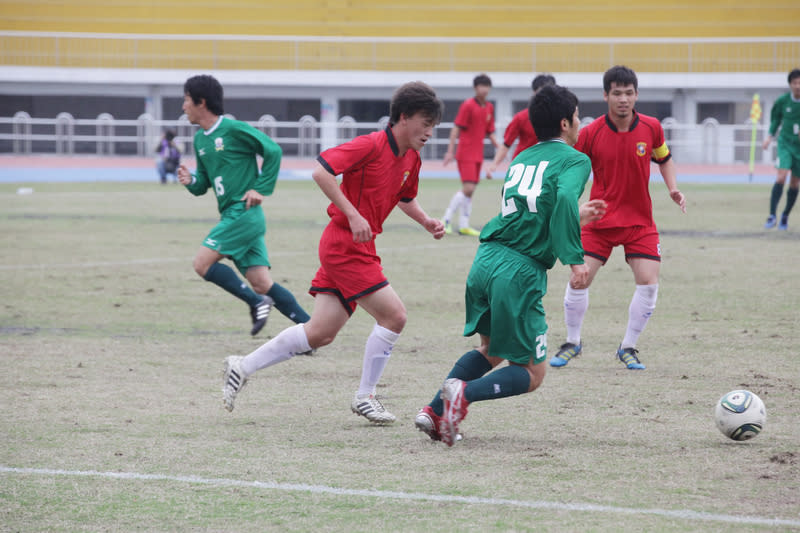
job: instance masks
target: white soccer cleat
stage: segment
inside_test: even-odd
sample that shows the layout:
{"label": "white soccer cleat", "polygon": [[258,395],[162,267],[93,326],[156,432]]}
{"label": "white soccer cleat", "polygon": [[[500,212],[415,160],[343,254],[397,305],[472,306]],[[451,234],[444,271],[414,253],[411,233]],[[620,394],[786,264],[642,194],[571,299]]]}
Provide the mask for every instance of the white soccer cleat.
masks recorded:
{"label": "white soccer cleat", "polygon": [[233,411],[236,397],[239,392],[243,389],[247,382],[247,380],[241,368],[241,362],[244,356],[230,356],[225,359],[224,366],[223,391],[223,401],[225,408],[229,411]]}
{"label": "white soccer cleat", "polygon": [[362,396],[360,397],[356,394],[351,404],[351,408],[352,412],[358,415],[363,416],[371,422],[378,424],[386,424],[393,423],[396,419],[395,415],[387,411],[378,399],[374,395]]}

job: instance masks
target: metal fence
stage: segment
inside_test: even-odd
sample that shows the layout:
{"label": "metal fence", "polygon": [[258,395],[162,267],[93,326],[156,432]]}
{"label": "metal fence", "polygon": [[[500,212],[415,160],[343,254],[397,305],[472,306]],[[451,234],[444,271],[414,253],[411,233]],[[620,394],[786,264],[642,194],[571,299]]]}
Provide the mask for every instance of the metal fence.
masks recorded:
{"label": "metal fence", "polygon": [[[12,117],[0,117],[0,153],[23,155],[34,154],[121,156],[153,156],[163,131],[170,129],[176,132],[176,141],[183,153],[193,154],[192,141],[196,128],[183,115],[177,120],[156,120],[146,113],[133,120],[116,119],[106,112],[93,119],[77,119],[68,113],[60,113],[54,118],[33,118],[24,112],[19,112]],[[668,145],[682,163],[697,164],[730,164],[748,162],[753,124],[749,121],[739,124],[721,124],[713,119],[708,119],[699,124],[683,124],[672,118],[662,120]],[[377,122],[356,122],[352,117],[346,116],[333,123],[320,122],[311,116],[304,116],[297,121],[279,121],[270,115],[264,115],[258,121],[249,123],[267,134],[280,145],[287,156],[314,158],[321,150],[349,140],[358,135],[385,128],[389,117],[383,117]],[[441,159],[446,151],[451,123],[443,123],[434,130],[434,137],[423,147],[422,156],[426,159]],[[772,149],[764,153],[759,147],[767,132],[764,125],[756,124],[758,162],[769,162],[773,156]],[[492,157],[493,153],[487,141],[486,157]],[[582,124],[590,122],[592,117],[584,117]],[[505,124],[498,124],[498,131],[503,131]]]}

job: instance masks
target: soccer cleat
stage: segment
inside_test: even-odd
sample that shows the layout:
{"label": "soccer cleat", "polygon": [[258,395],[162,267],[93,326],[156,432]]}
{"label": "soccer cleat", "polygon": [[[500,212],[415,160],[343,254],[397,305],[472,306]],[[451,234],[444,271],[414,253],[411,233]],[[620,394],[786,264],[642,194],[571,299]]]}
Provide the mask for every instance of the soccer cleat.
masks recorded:
{"label": "soccer cleat", "polygon": [[480,235],[480,231],[470,227],[463,227],[459,229],[459,235],[474,236],[478,236]]}
{"label": "soccer cleat", "polygon": [[[415,418],[415,425],[419,431],[421,431],[427,434],[432,441],[441,441],[441,436],[439,429],[441,421],[441,417],[435,413],[429,405],[425,405],[418,413]],[[456,441],[462,440],[462,434],[456,434]]]}
{"label": "soccer cleat", "polygon": [[252,321],[251,335],[254,336],[260,332],[266,324],[274,301],[269,297],[265,295],[260,303],[250,309]]}
{"label": "soccer cleat", "polygon": [[567,343],[562,344],[558,352],[549,361],[550,366],[555,367],[561,367],[566,366],[571,359],[578,356],[582,351],[582,343],[576,344],[567,342]]}
{"label": "soccer cleat", "polygon": [[453,233],[452,225],[451,225],[450,221],[446,220],[443,220],[445,234],[449,234],[448,235]]}
{"label": "soccer cleat", "polygon": [[387,424],[392,423],[397,419],[394,415],[386,410],[379,400],[373,395],[359,397],[356,393],[356,395],[351,403],[351,408],[352,412],[358,415],[363,416],[371,422],[378,424]]}
{"label": "soccer cleat", "polygon": [[241,362],[244,356],[229,356],[224,360],[223,396],[223,402],[226,409],[231,413],[234,408],[234,402],[237,395],[244,387],[247,383],[247,379],[241,369]]}
{"label": "soccer cleat", "polygon": [[777,222],[776,216],[774,215],[769,215],[764,225],[765,230],[766,229],[770,229],[775,227]]}
{"label": "soccer cleat", "polygon": [[778,230],[780,230],[784,231],[788,230],[788,215],[782,215],[780,221],[780,222],[778,226]]}
{"label": "soccer cleat", "polygon": [[448,378],[443,384],[441,392],[441,396],[444,405],[443,410],[443,415],[440,420],[439,429],[442,441],[448,446],[452,446],[458,440],[459,428],[460,422],[464,419],[467,414],[469,402],[465,398],[464,391],[466,387],[466,383],[460,379],[454,378]]}
{"label": "soccer cleat", "polygon": [[644,364],[642,364],[638,358],[638,351],[634,348],[628,348],[622,349],[620,345],[617,351],[617,358],[629,369],[633,370],[638,369],[642,370],[646,368]]}

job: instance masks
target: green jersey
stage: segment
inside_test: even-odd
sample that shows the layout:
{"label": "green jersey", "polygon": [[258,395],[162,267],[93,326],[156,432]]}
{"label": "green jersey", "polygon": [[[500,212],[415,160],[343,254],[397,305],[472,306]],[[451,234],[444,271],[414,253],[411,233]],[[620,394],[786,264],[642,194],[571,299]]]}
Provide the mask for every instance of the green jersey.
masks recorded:
{"label": "green jersey", "polygon": [[[253,189],[265,196],[272,194],[278,175],[282,153],[281,148],[264,133],[244,122],[221,116],[209,130],[199,130],[194,137],[194,145],[197,167],[193,182],[186,188],[194,195],[204,195],[209,188],[213,188],[216,195],[220,214],[227,215],[246,210],[242,198],[248,190]],[[256,155],[263,156],[263,164],[259,172]]]}
{"label": "green jersey", "polygon": [[800,100],[794,100],[790,92],[779,97],[775,102],[771,110],[771,121],[769,129],[769,134],[774,137],[780,126],[781,130],[778,138],[778,142],[795,153],[800,153]]}
{"label": "green jersey", "polygon": [[513,159],[506,176],[501,202],[501,212],[487,223],[480,235],[481,242],[497,242],[535,260],[548,270],[554,265],[557,257],[564,265],[584,264],[580,230],[580,221],[578,200],[583,191],[591,170],[590,158],[557,139],[539,143],[523,151]]}

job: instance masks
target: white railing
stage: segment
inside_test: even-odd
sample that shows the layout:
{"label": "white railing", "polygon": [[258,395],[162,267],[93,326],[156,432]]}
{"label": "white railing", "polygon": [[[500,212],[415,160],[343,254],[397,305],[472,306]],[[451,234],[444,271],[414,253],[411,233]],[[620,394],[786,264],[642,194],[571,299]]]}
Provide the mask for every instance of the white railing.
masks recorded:
{"label": "white railing", "polygon": [[[146,113],[134,120],[116,119],[106,112],[93,119],[77,119],[68,113],[60,113],[54,118],[33,118],[24,112],[19,112],[12,117],[0,117],[0,154],[58,154],[62,155],[91,154],[103,156],[153,156],[163,130],[171,129],[176,132],[176,141],[183,153],[193,154],[192,141],[196,128],[183,116],[176,120],[156,120]],[[669,148],[682,163],[711,164],[731,164],[749,161],[752,126],[751,121],[739,124],[721,124],[713,119],[706,119],[702,124],[684,124],[668,117],[662,121]],[[297,121],[279,121],[270,115],[263,115],[259,120],[249,123],[264,132],[280,145],[286,155],[308,158],[313,158],[323,149],[346,141],[358,135],[385,128],[389,117],[382,117],[378,122],[357,122],[350,116],[341,117],[336,123],[321,123],[311,116],[305,116]],[[424,159],[440,159],[446,150],[452,123],[443,123],[434,130],[434,136],[423,148],[422,154]],[[759,162],[769,162],[773,156],[774,142],[770,151],[757,150]],[[760,124],[756,126],[758,147],[766,134],[766,127]],[[590,122],[592,117],[583,117],[582,124]],[[498,124],[498,132],[503,131],[505,124]],[[491,157],[491,150],[487,150],[487,157]]]}

